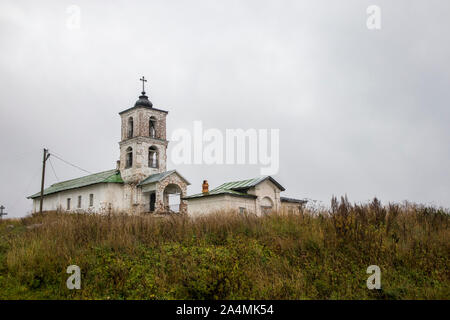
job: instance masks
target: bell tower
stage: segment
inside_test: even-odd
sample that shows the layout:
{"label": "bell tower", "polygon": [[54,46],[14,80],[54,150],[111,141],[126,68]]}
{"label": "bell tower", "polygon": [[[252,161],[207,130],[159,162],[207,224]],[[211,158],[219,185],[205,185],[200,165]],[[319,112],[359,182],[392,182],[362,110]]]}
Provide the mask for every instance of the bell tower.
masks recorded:
{"label": "bell tower", "polygon": [[120,160],[119,167],[122,178],[126,183],[138,183],[152,174],[160,173],[166,171],[166,165],[167,157],[166,153],[168,142],[166,139],[166,118],[168,111],[161,110],[153,107],[152,103],[148,98],[145,91],[145,85],[146,79],[142,76],[142,92],[134,106],[119,113],[121,117],[121,141],[119,142],[120,150]]}

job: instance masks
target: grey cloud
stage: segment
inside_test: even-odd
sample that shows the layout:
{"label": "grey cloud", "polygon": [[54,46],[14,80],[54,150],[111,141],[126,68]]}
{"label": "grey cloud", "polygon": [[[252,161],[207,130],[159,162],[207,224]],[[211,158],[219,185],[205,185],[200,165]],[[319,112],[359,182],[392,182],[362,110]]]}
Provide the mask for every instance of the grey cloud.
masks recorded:
{"label": "grey cloud", "polygon": [[[30,208],[30,202],[24,198],[39,189],[41,148],[45,146],[74,163],[92,172],[112,169],[119,154],[120,121],[117,113],[133,104],[140,91],[138,79],[142,74],[149,78],[149,95],[155,106],[169,110],[168,133],[180,127],[191,129],[193,120],[202,120],[205,128],[280,128],[280,165],[278,180],[287,188],[286,195],[318,199],[327,203],[332,195],[348,194],[351,201],[363,201],[377,195],[385,202],[407,200],[449,206],[450,174],[449,128],[450,46],[446,40],[450,24],[448,17],[450,4],[443,1],[376,1],[382,10],[382,30],[370,32],[366,27],[366,9],[373,1],[205,1],[135,1],[131,2],[77,1],[81,11],[81,30],[68,30],[66,26],[68,1],[3,1],[0,5],[0,129],[2,157],[0,171],[0,202],[6,206],[11,216],[23,216]],[[183,165],[176,168],[193,183],[188,192],[199,192],[202,179],[208,179],[212,187],[224,181],[259,176],[259,166],[221,166]],[[52,163],[60,181],[84,174],[54,159]],[[56,182],[53,169],[47,170],[47,184]]]}

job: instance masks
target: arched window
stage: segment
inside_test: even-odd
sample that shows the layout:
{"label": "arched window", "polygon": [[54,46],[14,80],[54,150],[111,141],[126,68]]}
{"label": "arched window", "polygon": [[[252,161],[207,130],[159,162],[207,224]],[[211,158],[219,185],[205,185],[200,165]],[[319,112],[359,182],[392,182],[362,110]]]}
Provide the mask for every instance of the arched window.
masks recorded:
{"label": "arched window", "polygon": [[129,118],[128,119],[127,132],[127,136],[128,138],[132,138],[133,136],[133,118],[131,117]]}
{"label": "arched window", "polygon": [[148,159],[148,166],[151,168],[158,168],[158,152],[156,147],[155,146],[151,146],[150,148],[149,146]]}
{"label": "arched window", "polygon": [[131,147],[128,147],[126,150],[126,168],[128,168],[132,167],[133,161],[133,156],[132,151],[133,151]]}
{"label": "arched window", "polygon": [[149,120],[149,136],[152,138],[156,138],[156,118],[152,116]]}
{"label": "arched window", "polygon": [[272,212],[273,207],[273,203],[272,199],[268,197],[264,197],[261,201],[261,213],[264,214],[268,214]]}

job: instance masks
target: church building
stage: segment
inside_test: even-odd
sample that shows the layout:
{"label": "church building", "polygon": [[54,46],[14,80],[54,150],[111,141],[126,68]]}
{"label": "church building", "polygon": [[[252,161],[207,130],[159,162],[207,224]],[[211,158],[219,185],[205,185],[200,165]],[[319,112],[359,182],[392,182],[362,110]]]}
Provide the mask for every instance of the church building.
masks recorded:
{"label": "church building", "polygon": [[[306,201],[280,197],[280,192],[286,190],[271,176],[222,184],[209,192],[209,185],[204,181],[201,193],[187,196],[188,180],[175,170],[167,170],[167,155],[166,118],[169,112],[154,107],[143,87],[143,91],[133,106],[119,113],[121,121],[120,159],[114,169],[54,184],[44,190],[43,211],[91,212],[100,213],[126,212],[131,214],[152,213],[186,213],[197,215],[222,210],[235,210],[241,212],[260,214],[285,208],[291,211],[298,211]],[[39,192],[28,197],[33,200],[33,212],[39,212],[41,194]],[[146,82],[144,76],[141,81]]]}

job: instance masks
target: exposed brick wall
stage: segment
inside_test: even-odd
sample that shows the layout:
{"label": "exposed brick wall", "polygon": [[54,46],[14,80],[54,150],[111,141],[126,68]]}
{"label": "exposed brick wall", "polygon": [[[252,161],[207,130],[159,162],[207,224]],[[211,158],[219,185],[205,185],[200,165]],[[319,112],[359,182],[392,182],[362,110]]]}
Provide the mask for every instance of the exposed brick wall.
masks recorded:
{"label": "exposed brick wall", "polygon": [[137,108],[121,114],[121,141],[127,139],[127,132],[128,118],[133,116],[133,122],[134,126],[133,130],[134,136],[149,137],[149,123],[150,117],[154,117],[156,120],[156,137],[162,140],[166,140],[166,119],[167,113],[153,109],[148,109],[143,107],[141,108]]}
{"label": "exposed brick wall", "polygon": [[[156,202],[155,213],[163,213],[168,211],[164,204],[164,203],[168,203],[168,198],[164,199],[164,191],[166,187],[172,184],[177,185],[181,192],[180,199],[187,196],[187,183],[176,174],[174,173],[162,180],[157,184],[156,195]],[[187,200],[180,200],[180,213],[185,215],[187,212]]]}
{"label": "exposed brick wall", "polygon": [[[149,193],[142,193],[142,189],[136,185],[149,175],[166,171],[168,141],[166,139],[166,119],[167,113],[158,110],[138,107],[121,114],[121,141],[119,142],[120,150],[120,168],[122,179],[126,182],[124,186],[124,197],[125,205],[129,207],[131,213],[140,213],[148,211],[146,197]],[[164,204],[168,202],[168,197],[164,193],[165,188],[172,184],[178,186],[181,192],[181,198],[187,196],[187,185],[185,181],[175,173],[156,183],[156,194],[155,213],[163,213],[168,211]],[[158,168],[152,168],[148,166],[149,162],[149,156],[148,151],[151,146],[156,147],[158,152]],[[126,151],[129,146],[133,149],[133,164],[131,168],[125,168],[126,164]],[[133,138],[127,138],[128,127],[128,119],[133,116]],[[150,118],[155,119],[155,138],[150,138]],[[180,200],[180,213],[187,213],[187,202],[184,200]]]}
{"label": "exposed brick wall", "polygon": [[[144,137],[136,137],[131,139],[126,140],[119,143],[121,151],[120,154],[120,167],[121,175],[125,182],[138,182],[152,174],[158,173],[166,171],[167,161],[167,156],[166,152],[167,148],[167,141],[161,141]],[[158,152],[158,168],[153,168],[148,166],[149,160],[149,154],[148,150],[152,146],[156,147]],[[128,147],[132,147],[133,151],[133,166],[130,168],[125,168],[126,164],[126,151]]]}
{"label": "exposed brick wall", "polygon": [[168,114],[158,111],[149,109],[145,109],[140,111],[138,116],[139,120],[139,128],[138,128],[140,136],[149,136],[150,132],[149,127],[150,118],[152,117],[155,119],[156,139],[166,140],[166,115]]}
{"label": "exposed brick wall", "polygon": [[[143,107],[130,110],[121,115],[121,136],[122,140],[119,142],[120,150],[120,169],[122,177],[126,183],[137,183],[149,175],[166,171],[167,155],[167,148],[168,142],[166,139],[166,117],[167,113],[153,109],[149,109]],[[151,146],[155,146],[158,151],[158,168],[153,168],[148,166],[149,160],[148,151]],[[133,164],[131,168],[126,168],[126,151],[129,146],[133,149]],[[150,117],[156,119],[155,125],[156,133],[156,138],[150,138],[149,123]],[[128,124],[128,118],[133,117],[133,138],[127,138]]]}

